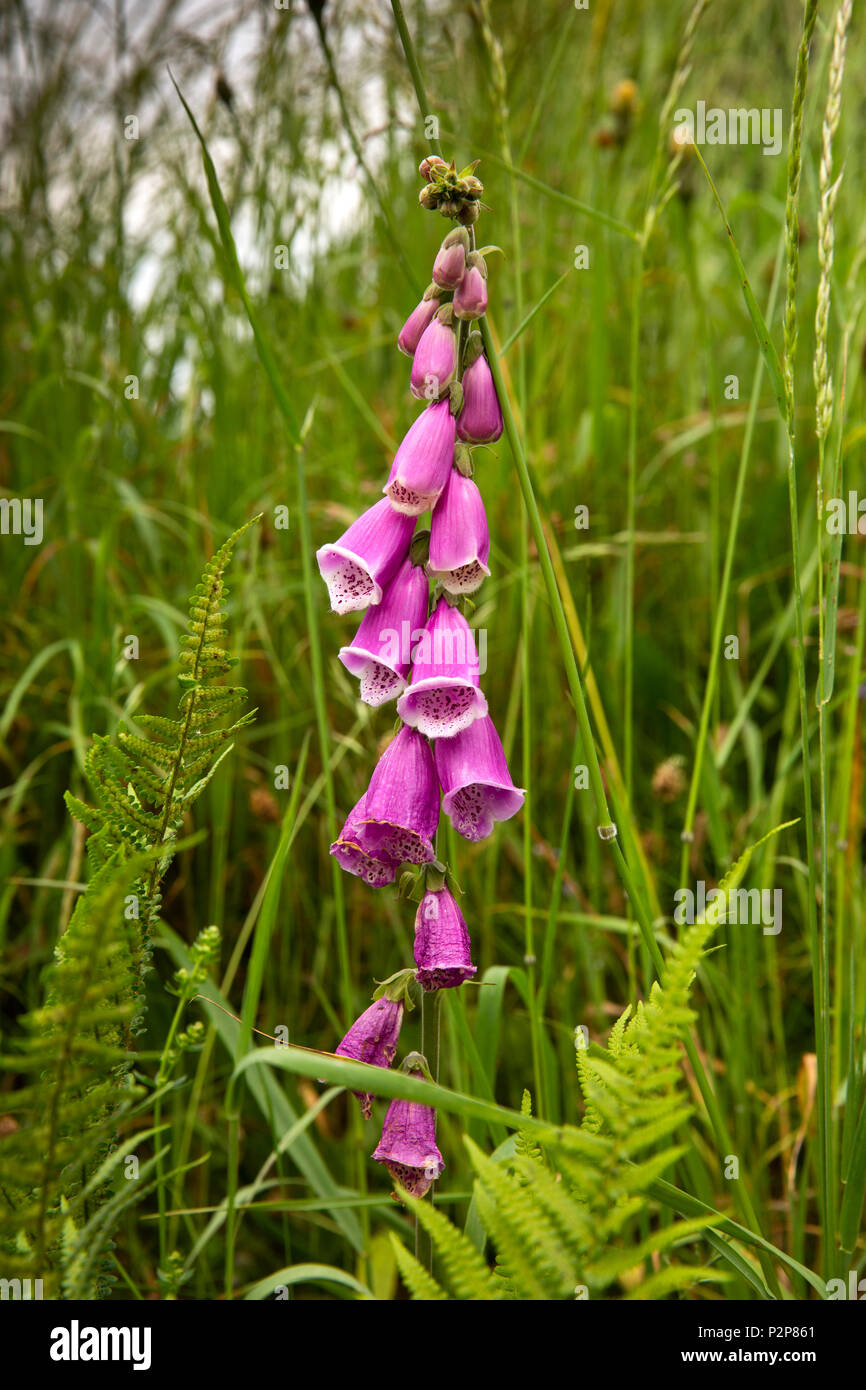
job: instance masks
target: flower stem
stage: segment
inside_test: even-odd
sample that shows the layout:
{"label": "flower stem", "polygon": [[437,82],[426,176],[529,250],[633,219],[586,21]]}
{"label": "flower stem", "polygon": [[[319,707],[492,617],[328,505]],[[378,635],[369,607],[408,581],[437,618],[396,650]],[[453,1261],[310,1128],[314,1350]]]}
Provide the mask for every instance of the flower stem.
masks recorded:
{"label": "flower stem", "polygon": [[[408,29],[400,0],[391,0],[391,6],[415,91],[422,118],[425,122],[432,113],[425,85]],[[432,152],[442,157],[441,143],[436,135],[427,138],[428,146]]]}
{"label": "flower stem", "polygon": [[316,23],[323,55],[328,72],[329,80],[339,104],[345,130],[355,155],[377,202],[386,232],[401,268],[410,284],[420,297],[423,288],[418,281],[405,253],[391,214],[366,161],[363,150],[356,134],[326,33],[323,15],[315,8],[312,12]]}

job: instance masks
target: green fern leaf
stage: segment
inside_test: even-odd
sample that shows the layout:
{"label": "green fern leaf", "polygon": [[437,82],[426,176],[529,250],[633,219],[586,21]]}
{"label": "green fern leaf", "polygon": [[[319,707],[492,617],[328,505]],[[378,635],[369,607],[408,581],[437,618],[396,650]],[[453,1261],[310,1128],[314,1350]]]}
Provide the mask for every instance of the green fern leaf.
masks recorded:
{"label": "green fern leaf", "polygon": [[494,1279],[485,1261],[468,1238],[429,1202],[401,1192],[401,1199],[434,1241],[448,1283],[457,1298],[462,1300],[487,1301],[501,1297]]}
{"label": "green fern leaf", "polygon": [[424,1267],[420,1263],[403,1245],[396,1235],[392,1231],[390,1238],[395,1254],[399,1272],[414,1301],[447,1301],[447,1294]]}

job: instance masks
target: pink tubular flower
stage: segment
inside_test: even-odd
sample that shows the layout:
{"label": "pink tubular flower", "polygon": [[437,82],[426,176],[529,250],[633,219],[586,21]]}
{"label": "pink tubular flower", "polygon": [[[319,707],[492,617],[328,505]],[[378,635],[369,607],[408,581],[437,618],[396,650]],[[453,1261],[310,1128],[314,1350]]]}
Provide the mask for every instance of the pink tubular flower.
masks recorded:
{"label": "pink tubular flower", "polygon": [[351,645],[342,647],[338,653],[341,663],[360,680],[360,698],[369,705],[376,707],[398,696],[406,687],[413,637],[424,625],[427,616],[429,585],[423,567],[415,566],[408,556],[385,590],[380,604],[367,610]]}
{"label": "pink tubular flower", "polygon": [[397,340],[398,346],[402,352],[410,357],[414,356],[421,338],[423,334],[430,324],[440,305],[437,287],[437,293],[423,298],[409,316],[403,326]]}
{"label": "pink tubular flower", "polygon": [[486,314],[488,299],[486,279],[478,264],[470,263],[459,285],[455,291],[453,301],[453,313],[458,319],[473,320]]}
{"label": "pink tubular flower", "polygon": [[366,817],[366,792],[350,813],[337,839],[330,847],[330,852],[337,860],[345,871],[361,878],[371,887],[381,887],[393,883],[399,862],[382,853],[375,857],[360,845],[360,833]]}
{"label": "pink tubular flower", "polygon": [[503,419],[491,371],[486,358],[482,353],[465,369],[462,381],[464,396],[463,406],[457,420],[457,434],[461,440],[473,443],[493,442],[502,435]]}
{"label": "pink tubular flower", "polygon": [[414,956],[417,967],[417,979],[425,990],[456,987],[475,974],[477,968],[471,962],[471,945],[467,927],[457,902],[446,885],[440,891],[427,891],[417,910],[415,924]]}
{"label": "pink tubular flower", "polygon": [[435,1139],[435,1112],[431,1107],[405,1100],[393,1100],[388,1108],[380,1142],[373,1154],[373,1159],[385,1165],[396,1183],[411,1195],[422,1198],[444,1169],[444,1163]]}
{"label": "pink tubular flower", "polygon": [[[377,1000],[361,1014],[335,1049],[336,1055],[388,1069],[394,1060],[403,1017],[403,1003],[383,997]],[[355,1092],[365,1118],[370,1119],[373,1097],[371,1093]]]}
{"label": "pink tubular flower", "polygon": [[446,236],[435,259],[432,273],[433,281],[443,288],[454,290],[460,283],[465,272],[466,256],[469,245],[469,236],[465,229],[461,227],[455,229]]}
{"label": "pink tubular flower", "polygon": [[453,461],[456,425],[449,401],[445,399],[427,407],[413,423],[398,448],[384,492],[392,509],[412,519],[432,507],[445,487]]}
{"label": "pink tubular flower", "polygon": [[462,614],[443,597],[439,601],[415,649],[411,684],[398,701],[397,712],[406,724],[432,739],[451,738],[487,713],[487,702],[479,687],[479,663],[473,634]]}
{"label": "pink tubular flower", "polygon": [[434,746],[435,765],[443,791],[443,809],[458,832],[469,841],[478,841],[492,834],[494,822],[510,819],[522,806],[526,792],[514,786],[508,770],[501,742],[492,720],[486,717],[477,720],[453,738],[439,739]]}
{"label": "pink tubular flower", "polygon": [[342,614],[362,610],[370,604],[380,604],[383,588],[393,577],[407,553],[414,526],[413,517],[397,513],[386,498],[361,515],[335,543],[321,547],[316,554],[320,571],[329,591],[332,610]]}
{"label": "pink tubular flower", "polygon": [[411,728],[404,726],[388,746],[373,772],[365,799],[364,820],[357,826],[358,844],[371,858],[398,863],[429,863],[435,858],[433,842],[439,819],[439,790],[431,750],[425,739]]}
{"label": "pink tubular flower", "polygon": [[488,566],[490,542],[486,516],[480,492],[475,483],[456,469],[452,469],[448,482],[433,511],[429,547],[428,575],[435,581],[439,581],[448,592],[455,594],[475,592],[490,573]]}
{"label": "pink tubular flower", "polygon": [[410,389],[413,395],[422,399],[432,399],[438,397],[455,376],[457,364],[457,339],[451,320],[451,306],[447,305],[437,313],[422,334],[414,355],[410,377]]}

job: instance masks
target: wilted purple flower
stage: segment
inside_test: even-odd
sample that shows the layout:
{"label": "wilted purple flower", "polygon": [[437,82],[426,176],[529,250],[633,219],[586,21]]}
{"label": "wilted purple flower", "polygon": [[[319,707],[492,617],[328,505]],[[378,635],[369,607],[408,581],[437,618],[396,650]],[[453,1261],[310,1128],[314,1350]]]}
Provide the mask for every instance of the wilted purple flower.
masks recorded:
{"label": "wilted purple flower", "polygon": [[422,334],[414,355],[410,377],[410,389],[417,398],[432,399],[440,395],[456,374],[457,360],[457,339],[452,323],[451,305],[441,308]]}
{"label": "wilted purple flower", "polygon": [[435,1112],[431,1107],[415,1102],[397,1099],[391,1102],[385,1118],[381,1140],[372,1156],[375,1161],[383,1163],[399,1186],[413,1196],[423,1197],[444,1169],[444,1162],[435,1140]]}
{"label": "wilted purple flower", "polygon": [[429,863],[435,858],[433,842],[439,819],[439,789],[431,750],[425,739],[413,729],[404,726],[385,750],[372,775],[366,795],[364,819],[357,827],[358,845],[374,858],[399,863]]}
{"label": "wilted purple flower", "polygon": [[368,852],[359,842],[361,828],[366,818],[366,792],[350,813],[337,839],[330,847],[330,852],[338,861],[344,870],[363,879],[369,886],[380,887],[393,883],[399,862],[382,853],[376,856]]}
{"label": "wilted purple flower", "polygon": [[[390,1068],[395,1056],[403,1017],[403,1003],[383,997],[377,1000],[361,1014],[335,1049],[336,1055],[384,1068]],[[362,1112],[365,1118],[370,1118],[373,1097],[371,1093],[354,1092],[361,1104]]]}
{"label": "wilted purple flower", "polygon": [[486,717],[478,720],[452,738],[438,739],[434,746],[435,765],[443,791],[443,808],[457,831],[469,841],[479,841],[492,833],[494,822],[510,819],[521,808],[525,795],[523,790],[515,787],[510,776],[501,742],[492,720]]}
{"label": "wilted purple flower", "polygon": [[487,714],[487,702],[479,688],[480,680],[479,663],[473,634],[462,614],[443,597],[438,602],[413,653],[412,683],[398,701],[397,712],[406,724],[433,739],[450,738]]}
{"label": "wilted purple flower", "polygon": [[402,328],[397,340],[399,349],[408,356],[412,357],[416,351],[422,335],[430,324],[440,305],[440,301],[438,292],[426,294],[408,317]]}
{"label": "wilted purple flower", "polygon": [[458,319],[473,320],[483,316],[487,310],[488,298],[486,277],[481,268],[483,262],[473,264],[471,256],[467,269],[453,296],[453,313]]}
{"label": "wilted purple flower", "polygon": [[427,577],[422,566],[416,566],[408,556],[394,577],[385,589],[381,603],[367,610],[352,644],[341,648],[338,655],[341,662],[360,682],[360,698],[369,705],[375,707],[398,696],[405,688],[410,665],[413,636],[423,628],[427,615],[429,588]]}
{"label": "wilted purple flower", "polygon": [[412,424],[398,448],[384,491],[392,508],[407,517],[414,518],[433,506],[445,487],[453,461],[455,438],[455,423],[449,401],[445,399],[427,407]]}
{"label": "wilted purple flower", "polygon": [[316,555],[320,571],[329,591],[332,609],[340,614],[361,610],[371,604],[380,604],[383,588],[394,576],[407,552],[415,523],[411,516],[398,513],[385,498],[361,515],[336,542],[319,548]]}
{"label": "wilted purple flower", "polygon": [[465,369],[462,380],[463,392],[463,406],[457,419],[457,434],[461,440],[472,443],[493,442],[501,436],[503,427],[502,413],[490,368],[485,355],[480,355]]}
{"label": "wilted purple flower", "polygon": [[467,927],[457,902],[446,885],[441,890],[426,892],[416,912],[414,956],[417,967],[417,979],[425,990],[456,987],[476,973],[477,967],[471,963],[471,944]]}
{"label": "wilted purple flower", "polygon": [[488,566],[490,543],[488,525],[480,492],[475,483],[456,469],[452,469],[448,482],[433,511],[429,547],[428,575],[451,593],[470,593],[476,590],[490,573]]}
{"label": "wilted purple flower", "polygon": [[466,263],[466,256],[469,245],[469,236],[465,229],[461,227],[455,229],[446,236],[434,261],[432,276],[435,283],[446,289],[456,289],[463,277]]}

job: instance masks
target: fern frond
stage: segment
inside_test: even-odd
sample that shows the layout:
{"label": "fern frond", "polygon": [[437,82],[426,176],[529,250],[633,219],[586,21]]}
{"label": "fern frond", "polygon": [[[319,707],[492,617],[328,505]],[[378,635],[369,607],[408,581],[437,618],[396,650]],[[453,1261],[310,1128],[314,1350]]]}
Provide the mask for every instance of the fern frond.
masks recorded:
{"label": "fern frond", "polygon": [[[521,1280],[531,1277],[538,1287],[547,1289],[544,1297],[559,1298],[575,1284],[574,1269],[564,1250],[551,1221],[529,1186],[524,1186],[505,1170],[504,1166],[487,1157],[467,1136],[464,1141],[479,1181],[476,1185],[476,1200],[486,1196],[496,1211],[495,1228],[490,1228],[490,1235],[508,1269],[509,1278],[514,1281],[519,1270]],[[503,1222],[508,1227],[510,1254],[500,1247],[500,1238]],[[520,1252],[519,1265],[513,1264],[518,1248]]]}
{"label": "fern frond", "polygon": [[487,1301],[501,1297],[488,1266],[471,1241],[430,1202],[401,1192],[401,1199],[434,1242],[448,1283],[456,1297],[462,1300]]}
{"label": "fern frond", "polygon": [[[518,1156],[530,1159],[539,1164],[543,1161],[541,1151],[536,1141],[528,1129],[522,1128],[517,1131],[515,1141],[515,1151]],[[524,1088],[521,1104],[521,1114],[530,1118],[532,1114],[532,1101],[530,1092]]]}
{"label": "fern frond", "polygon": [[130,1021],[140,1007],[131,939],[121,909],[130,882],[147,864],[146,856],[123,860],[116,854],[93,878],[87,892],[79,898],[46,977],[46,1002],[25,1016],[18,1070],[37,1073],[39,1081],[12,1094],[18,1128],[4,1140],[4,1164],[8,1164],[0,1216],[0,1245],[6,1257],[26,1249],[25,1263],[45,1279],[48,1296],[57,1296],[57,1269],[63,1267],[85,1182],[109,1151],[120,1116],[139,1092],[130,1079],[125,1037]]}
{"label": "fern frond", "polygon": [[[139,714],[133,728],[119,727],[116,740],[95,736],[84,760],[93,806],[68,792],[65,800],[70,813],[90,831],[86,844],[91,876],[58,943],[46,977],[45,1000],[22,1018],[23,1035],[16,1056],[7,1059],[28,1084],[9,1091],[17,1126],[3,1141],[4,1180],[0,1190],[0,1250],[5,1275],[35,1273],[43,1280],[47,1297],[93,1298],[107,1291],[111,1233],[121,1212],[148,1192],[147,1184],[122,1182],[112,1191],[127,1144],[118,1146],[118,1136],[141,1091],[131,1076],[131,1041],[143,1025],[143,983],[150,951],[149,936],[160,915],[162,879],[171,861],[186,808],[202,793],[231,745],[231,736],[253,719],[247,711],[228,728],[218,727],[247,697],[243,688],[219,685],[219,678],[237,662],[230,654],[223,613],[224,573],[244,526],[227,540],[208,563],[190,601],[190,627],[182,644],[180,718]],[[123,910],[130,893],[140,902],[139,917],[128,921]]]}
{"label": "fern frond", "polygon": [[255,712],[246,712],[227,728],[218,725],[247,700],[243,687],[224,686],[217,682],[237,661],[228,653],[223,608],[226,592],[224,576],[235,546],[252,521],[231,535],[207,564],[189,602],[189,628],[180,640],[179,679],[185,688],[179,702],[180,719],[142,713],[133,717],[134,728],[119,725],[115,742],[105,736],[95,738],[85,760],[85,771],[97,806],[89,808],[75,797],[69,808],[102,838],[88,853],[96,869],[108,863],[112,855],[160,847],[163,851],[134,889],[140,897],[144,960],[160,906],[159,884],[170,864],[184,813],[206,789],[221,760],[231,748],[231,736],[250,722]]}
{"label": "fern frond", "polygon": [[639,1243],[626,1249],[611,1251],[602,1256],[587,1270],[588,1282],[604,1288],[622,1274],[676,1244],[682,1243],[694,1236],[701,1235],[712,1221],[721,1218],[714,1214],[709,1218],[700,1217],[677,1222],[656,1231]]}
{"label": "fern frond", "polygon": [[609,1034],[607,1047],[611,1056],[615,1058],[620,1056],[626,1046],[624,1035],[625,1028],[632,1011],[630,1004],[615,1022]]}
{"label": "fern frond", "polygon": [[[576,1062],[586,1115],[580,1128],[565,1124],[531,1136],[518,1127],[514,1155],[496,1162],[466,1139],[475,1172],[474,1198],[479,1218],[496,1253],[496,1275],[486,1275],[499,1289],[495,1297],[538,1301],[571,1297],[580,1284],[602,1291],[621,1279],[628,1297],[663,1298],[706,1280],[724,1281],[728,1275],[703,1266],[670,1262],[671,1250],[706,1237],[718,1215],[664,1223],[650,1205],[648,1189],[686,1150],[686,1145],[663,1143],[674,1130],[684,1129],[692,1110],[684,1099],[681,1055],[683,1031],[694,1021],[689,993],[720,914],[712,910],[687,929],[670,950],[661,983],[653,985],[648,998],[626,1009],[610,1031],[606,1054],[577,1047]],[[425,1223],[440,1259],[447,1250],[452,1261],[467,1238],[427,1204],[415,1204],[426,1209]],[[755,846],[749,848],[719,885],[727,892],[738,886]],[[649,1278],[642,1277],[645,1261],[658,1266]],[[530,1114],[525,1092],[521,1113]],[[650,1234],[634,1240],[636,1229]],[[457,1296],[475,1297],[468,1288]],[[638,1284],[627,1278],[637,1271]]]}
{"label": "fern frond", "polygon": [[64,794],[64,800],[70,815],[92,833],[97,833],[105,824],[105,817],[101,811],[91,807],[67,790]]}
{"label": "fern frond", "polygon": [[391,1231],[390,1238],[393,1247],[400,1276],[415,1301],[447,1301],[447,1294],[432,1276],[406,1248],[395,1234]]}

